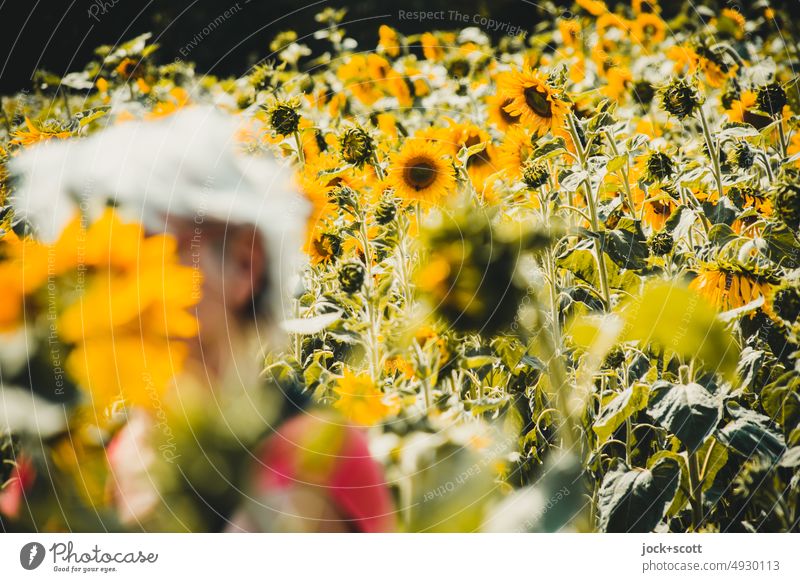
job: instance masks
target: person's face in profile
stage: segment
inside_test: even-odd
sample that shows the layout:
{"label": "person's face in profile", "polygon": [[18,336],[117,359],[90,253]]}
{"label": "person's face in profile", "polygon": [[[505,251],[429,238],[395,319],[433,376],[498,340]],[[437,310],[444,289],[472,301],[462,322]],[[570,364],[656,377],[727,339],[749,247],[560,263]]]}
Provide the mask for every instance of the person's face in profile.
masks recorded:
{"label": "person's face in profile", "polygon": [[199,333],[191,354],[192,359],[212,375],[221,371],[227,361],[236,357],[244,331],[266,316],[258,310],[267,282],[267,260],[262,238],[256,227],[249,225],[234,225],[208,219],[191,221],[186,219],[176,220],[170,219],[169,228],[178,241],[178,251],[182,263],[197,270],[192,293],[200,293],[200,300],[195,309],[199,324]]}

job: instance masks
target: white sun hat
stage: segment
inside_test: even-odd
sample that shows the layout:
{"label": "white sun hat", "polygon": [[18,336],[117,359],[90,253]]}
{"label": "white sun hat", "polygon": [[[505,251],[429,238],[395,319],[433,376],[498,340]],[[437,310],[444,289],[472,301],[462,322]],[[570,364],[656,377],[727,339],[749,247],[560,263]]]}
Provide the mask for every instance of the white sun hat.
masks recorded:
{"label": "white sun hat", "polygon": [[164,232],[170,216],[197,221],[213,220],[233,225],[251,224],[257,227],[263,237],[269,264],[268,306],[276,322],[285,318],[286,292],[301,263],[301,250],[308,213],[308,203],[295,191],[289,166],[270,158],[244,154],[235,138],[240,121],[211,107],[197,105],[156,121],[127,122],[101,131],[87,138],[45,142],[25,151],[13,159],[9,168],[15,184],[12,200],[16,215],[32,225],[37,236],[45,241],[54,241],[77,211],[96,218],[110,201],[124,218],[141,222],[152,232]]}

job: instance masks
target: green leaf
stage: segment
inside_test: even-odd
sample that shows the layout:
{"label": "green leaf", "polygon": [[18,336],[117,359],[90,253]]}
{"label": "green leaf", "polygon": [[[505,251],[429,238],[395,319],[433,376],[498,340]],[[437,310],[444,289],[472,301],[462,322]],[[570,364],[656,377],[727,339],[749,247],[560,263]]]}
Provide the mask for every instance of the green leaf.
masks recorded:
{"label": "green leaf", "polygon": [[716,224],[709,230],[708,237],[709,241],[719,248],[724,247],[727,243],[739,238],[739,235],[733,231],[731,227],[723,223],[721,224]]}
{"label": "green leaf", "polygon": [[[688,505],[690,487],[689,474],[687,460],[685,453],[681,454],[668,450],[660,450],[647,459],[647,467],[651,469],[657,464],[660,459],[667,457],[676,461],[680,468],[680,473],[679,484],[672,501],[665,515],[671,517],[679,514]],[[723,446],[719,448],[725,450]]]}
{"label": "green leaf", "polygon": [[721,373],[730,380],[734,379],[738,360],[739,348],[731,333],[717,317],[717,311],[696,292],[680,284],[661,281],[650,281],[640,296],[628,299],[618,309],[626,324],[622,341],[635,341],[664,350],[666,356],[680,355],[686,360],[694,359],[709,371]]}
{"label": "green leaf", "polygon": [[800,467],[800,446],[795,446],[788,450],[781,459],[780,466],[788,468],[795,468]]}
{"label": "green leaf", "polygon": [[800,373],[793,370],[782,375],[774,382],[764,387],[761,393],[762,407],[773,420],[782,426],[786,435],[800,423]]}
{"label": "green leaf", "polygon": [[604,231],[600,233],[603,240],[603,247],[604,251],[615,264],[624,269],[641,270],[647,266],[647,259],[649,255],[649,251],[645,242],[637,238],[634,232],[628,230],[617,229]]}
{"label": "green leaf", "polygon": [[477,355],[475,356],[465,357],[463,361],[464,366],[469,369],[473,369],[480,368],[486,366],[490,366],[500,361],[500,359],[496,357],[488,355]]}
{"label": "green leaf", "polygon": [[724,467],[728,459],[728,454],[727,449],[718,442],[715,438],[711,437],[705,443],[697,452],[696,454],[700,464],[700,477],[702,485],[702,491],[704,492],[711,488],[718,472]]}
{"label": "green leaf", "polygon": [[627,159],[627,155],[619,155],[609,160],[606,167],[609,174],[619,170],[624,166]]}
{"label": "green leaf", "polygon": [[649,388],[645,383],[635,383],[624,391],[614,396],[603,408],[592,428],[596,434],[600,444],[604,443],[610,436],[625,420],[635,413],[641,410],[647,405]]}
{"label": "green leaf", "polygon": [[660,425],[676,436],[691,453],[698,450],[713,431],[720,419],[720,404],[704,387],[697,383],[675,384],[660,380],[653,385],[648,404],[648,413]]}
{"label": "green leaf", "polygon": [[677,491],[680,479],[680,464],[673,458],[665,457],[658,460],[650,469],[630,468],[620,459],[614,459],[610,469],[606,474],[601,485],[598,504],[600,516],[599,526],[602,531],[619,533],[623,532],[642,533],[651,532],[663,518]]}
{"label": "green leaf", "polygon": [[751,125],[746,123],[734,122],[729,122],[724,125],[722,130],[718,135],[718,139],[723,140],[733,138],[755,137],[759,135],[759,131]]}
{"label": "green leaf", "polygon": [[[599,279],[597,272],[597,264],[593,250],[586,248],[577,247],[564,256],[560,257],[557,262],[558,266],[569,270],[582,280],[588,283],[597,290],[600,286]],[[633,272],[628,270],[620,271],[619,267],[604,252],[604,256],[609,286],[613,289],[620,289],[631,292],[638,288],[641,279]]]}
{"label": "green leaf", "polygon": [[536,147],[532,153],[530,159],[543,161],[556,156],[566,151],[565,140],[560,137],[546,142]]}
{"label": "green leaf", "polygon": [[754,411],[736,407],[733,413],[734,419],[718,432],[717,436],[720,442],[741,455],[748,457],[758,455],[774,463],[778,461],[786,451],[786,446],[783,436],[769,425],[769,418]]}
{"label": "green leaf", "polygon": [[800,267],[800,241],[788,226],[782,223],[770,223],[763,228],[762,237],[766,244],[764,252],[770,260],[786,268],[792,269]]}

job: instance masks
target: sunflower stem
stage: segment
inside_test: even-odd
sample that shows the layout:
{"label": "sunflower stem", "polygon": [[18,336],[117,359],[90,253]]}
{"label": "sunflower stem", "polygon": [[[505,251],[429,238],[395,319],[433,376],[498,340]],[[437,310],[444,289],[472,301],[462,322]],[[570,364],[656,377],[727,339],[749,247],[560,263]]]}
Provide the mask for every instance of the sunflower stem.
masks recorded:
{"label": "sunflower stem", "polygon": [[[581,168],[584,172],[587,172],[587,177],[583,180],[590,217],[592,230],[595,234],[599,234],[599,222],[595,199],[592,191],[591,182],[588,176],[588,168],[587,164],[586,153],[580,140],[575,119],[574,114],[570,113],[567,117],[569,130],[578,155]],[[602,297],[606,311],[611,310],[611,303],[609,287],[604,257],[603,246],[599,237],[594,238],[594,244],[600,282]]]}
{"label": "sunflower stem", "polygon": [[778,132],[779,140],[781,151],[782,160],[787,157],[787,144],[786,135],[783,126],[783,121],[782,116],[778,115]]}
{"label": "sunflower stem", "polygon": [[[630,209],[631,214],[634,219],[636,219],[636,214],[633,202],[633,197],[630,189],[629,176],[629,160],[626,154],[625,164],[619,171],[620,176],[623,180],[623,184],[626,198],[626,203]],[[620,156],[616,143],[615,138],[610,131],[605,132],[612,151],[615,157]]]}
{"label": "sunflower stem", "polygon": [[303,149],[299,132],[295,130],[294,136],[297,149],[298,159],[300,163],[301,169],[304,169],[305,165],[305,155]]}
{"label": "sunflower stem", "polygon": [[703,520],[703,511],[702,488],[700,480],[699,463],[696,452],[690,452],[688,458],[689,480],[690,500],[692,520],[692,527],[694,531],[698,530]]}
{"label": "sunflower stem", "polygon": [[373,151],[371,158],[371,163],[374,169],[379,180],[382,181],[386,178],[382,167],[381,166],[377,157],[377,153]]}
{"label": "sunflower stem", "polygon": [[721,171],[721,164],[718,151],[711,135],[710,129],[702,105],[698,109],[704,136],[709,153],[711,159],[720,202],[722,201],[724,194]]}

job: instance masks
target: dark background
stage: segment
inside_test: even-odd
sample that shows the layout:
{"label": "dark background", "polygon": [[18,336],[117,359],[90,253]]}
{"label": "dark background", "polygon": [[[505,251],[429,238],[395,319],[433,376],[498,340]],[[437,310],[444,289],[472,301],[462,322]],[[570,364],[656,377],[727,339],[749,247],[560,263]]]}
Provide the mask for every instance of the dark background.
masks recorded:
{"label": "dark background", "polygon": [[[80,69],[93,58],[93,49],[102,44],[116,44],[147,31],[153,32],[161,45],[156,61],[167,62],[180,56],[179,50],[218,16],[236,4],[236,0],[0,0],[0,93],[7,94],[30,86],[33,70],[42,67],[59,75]],[[455,10],[467,14],[481,14],[531,30],[537,22],[552,18],[552,13],[573,6],[572,0],[375,0],[364,2],[349,0],[237,0],[240,8],[234,16],[223,22],[191,52],[187,60],[196,61],[198,71],[222,76],[243,74],[255,62],[269,54],[269,43],[278,32],[293,28],[301,37],[312,34],[319,27],[313,16],[325,6],[349,8],[344,25],[350,35],[357,39],[362,50],[372,48],[377,42],[377,27],[384,22],[408,33],[437,28],[458,29],[468,25],[452,21],[398,21],[398,10]],[[662,0],[661,4],[667,16],[680,10],[685,0]],[[797,14],[800,10],[800,0],[772,0],[772,6],[783,6]],[[695,0],[694,5],[714,7],[731,3],[724,0]],[[326,47],[309,38],[303,42],[318,50]],[[99,22],[88,15],[93,5]],[[743,2],[745,14],[754,1]]]}

